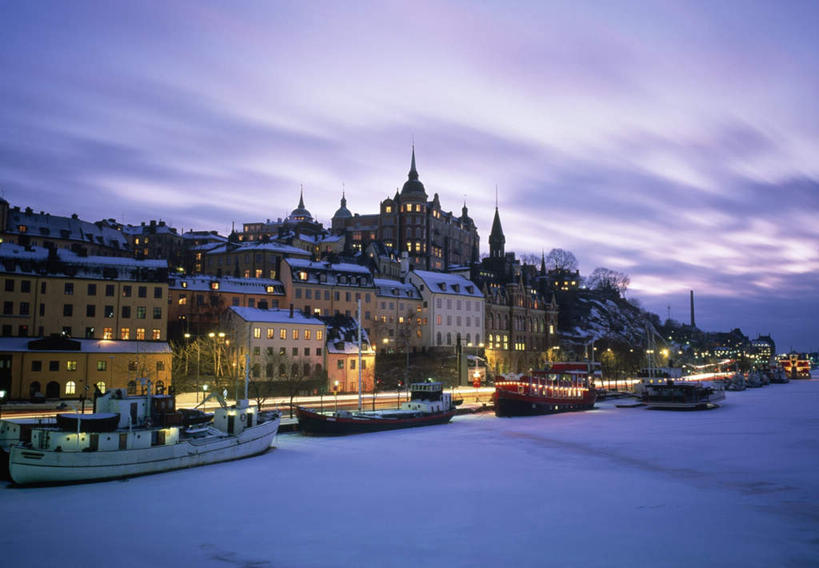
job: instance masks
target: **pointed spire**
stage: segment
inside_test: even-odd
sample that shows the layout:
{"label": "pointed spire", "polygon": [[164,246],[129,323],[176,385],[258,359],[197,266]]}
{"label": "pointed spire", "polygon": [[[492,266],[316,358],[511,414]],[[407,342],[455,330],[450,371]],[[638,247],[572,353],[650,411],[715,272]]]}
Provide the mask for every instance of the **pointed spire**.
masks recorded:
{"label": "pointed spire", "polygon": [[416,168],[416,160],[415,155],[414,142],[412,146],[412,150],[411,167],[408,176],[409,180],[414,180],[412,181],[418,180],[419,177]]}
{"label": "pointed spire", "polygon": [[546,275],[546,266],[545,257],[545,253],[542,249],[541,267],[540,270],[540,274],[544,276]]}
{"label": "pointed spire", "polygon": [[303,186],[304,185],[300,184],[300,200],[298,206],[300,209],[304,209],[305,208],[303,200]]}

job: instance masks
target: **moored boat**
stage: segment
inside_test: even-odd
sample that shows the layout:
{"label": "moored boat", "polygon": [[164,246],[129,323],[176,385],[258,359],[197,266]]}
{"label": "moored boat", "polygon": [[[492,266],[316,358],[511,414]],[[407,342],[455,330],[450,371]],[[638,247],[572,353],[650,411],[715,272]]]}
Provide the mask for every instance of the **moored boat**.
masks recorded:
{"label": "moored boat", "polygon": [[[9,454],[9,472],[13,481],[18,484],[61,483],[111,479],[153,473],[238,459],[261,453],[268,449],[278,429],[280,417],[278,413],[259,413],[243,399],[231,408],[224,404],[215,412],[213,425],[189,429],[182,424],[182,414],[174,411],[174,397],[159,395],[127,396],[123,389],[112,389],[96,400],[95,415],[74,415],[53,426],[40,426],[31,428],[28,441],[11,446]],[[110,427],[111,415],[118,419],[114,428],[102,426],[107,422]]]}
{"label": "moored boat", "polygon": [[686,382],[669,380],[662,384],[651,384],[645,385],[642,401],[648,408],[661,409],[705,409],[717,407],[716,402],[725,398],[725,391],[721,383]]}
{"label": "moored boat", "polygon": [[427,382],[410,384],[411,400],[402,403],[399,409],[364,411],[339,410],[328,412],[321,412],[301,407],[296,409],[300,430],[306,434],[317,435],[340,435],[373,432],[448,423],[455,414],[455,407],[452,403],[450,393],[444,392],[443,385],[439,382]]}
{"label": "moored boat", "polygon": [[547,414],[561,412],[593,409],[596,399],[596,393],[592,387],[588,371],[569,368],[556,364],[547,369],[534,371],[527,375],[508,375],[495,383],[496,389],[493,397],[496,416],[518,416]]}

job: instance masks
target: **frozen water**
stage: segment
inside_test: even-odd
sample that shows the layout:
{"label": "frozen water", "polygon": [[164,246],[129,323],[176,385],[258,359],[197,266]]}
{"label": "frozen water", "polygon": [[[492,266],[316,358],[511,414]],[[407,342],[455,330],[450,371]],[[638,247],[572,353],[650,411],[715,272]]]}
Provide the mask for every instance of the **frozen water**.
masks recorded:
{"label": "frozen water", "polygon": [[268,566],[272,567],[417,566],[817,566],[819,549],[819,382],[813,379],[729,394],[721,409],[696,412],[669,412],[618,408],[606,401],[596,411],[540,417],[498,419],[491,415],[458,416],[450,425],[338,438],[309,438],[293,434],[279,435],[276,449],[252,459],[120,481],[49,488],[0,488],[0,545],[5,566]]}

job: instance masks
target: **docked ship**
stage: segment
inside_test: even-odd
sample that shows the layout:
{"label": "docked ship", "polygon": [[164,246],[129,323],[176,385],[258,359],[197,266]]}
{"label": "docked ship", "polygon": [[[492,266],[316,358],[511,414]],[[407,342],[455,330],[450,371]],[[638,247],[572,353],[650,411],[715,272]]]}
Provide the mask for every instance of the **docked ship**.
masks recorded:
{"label": "docked ship", "polygon": [[124,389],[112,389],[96,399],[94,414],[61,414],[54,425],[34,425],[24,431],[24,440],[9,448],[9,473],[14,482],[20,484],[65,483],[113,479],[191,467],[243,458],[262,453],[269,449],[278,430],[280,415],[276,412],[259,412],[249,405],[246,398],[229,407],[222,399],[211,423],[191,419],[183,413],[175,411],[174,397],[167,395],[128,396]]}
{"label": "docked ship", "polygon": [[444,391],[442,383],[438,382],[427,382],[410,384],[410,401],[401,403],[400,408],[368,411],[339,410],[322,412],[297,406],[296,412],[300,429],[303,433],[313,435],[341,435],[382,431],[448,423],[454,415],[456,411],[451,399],[451,394]]}
{"label": "docked ship", "polygon": [[786,374],[791,379],[811,379],[811,366],[810,359],[804,354],[791,353],[780,358],[780,363]]}
{"label": "docked ship", "polygon": [[507,375],[495,383],[496,390],[493,396],[496,417],[535,415],[593,409],[596,397],[588,367],[585,363],[556,363],[546,369],[534,371],[527,375]]}
{"label": "docked ship", "polygon": [[646,384],[642,396],[642,401],[647,408],[684,410],[717,408],[715,403],[725,398],[725,391],[721,382],[708,383],[702,382],[691,382],[668,380],[664,383]]}

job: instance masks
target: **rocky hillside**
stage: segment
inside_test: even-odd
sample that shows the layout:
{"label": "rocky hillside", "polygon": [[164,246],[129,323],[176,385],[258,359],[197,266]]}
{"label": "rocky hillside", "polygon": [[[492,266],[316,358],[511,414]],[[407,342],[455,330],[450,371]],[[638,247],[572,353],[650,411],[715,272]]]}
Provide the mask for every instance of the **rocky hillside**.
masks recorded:
{"label": "rocky hillside", "polygon": [[582,289],[563,294],[558,300],[560,304],[559,328],[564,344],[582,345],[592,341],[606,340],[611,343],[639,346],[645,344],[645,328],[647,318],[656,324],[659,320],[656,315],[647,312],[614,294]]}

